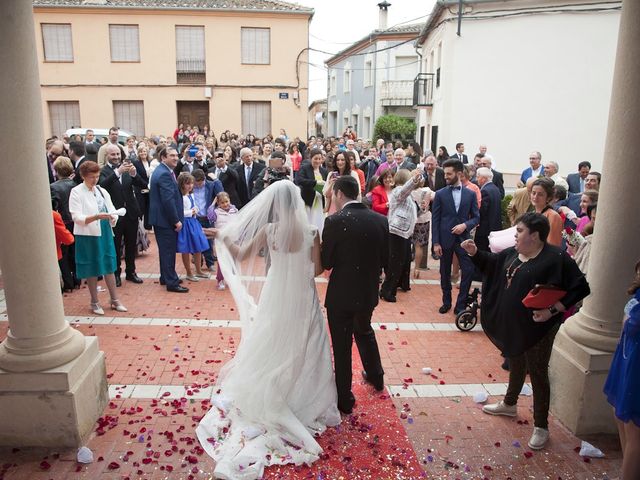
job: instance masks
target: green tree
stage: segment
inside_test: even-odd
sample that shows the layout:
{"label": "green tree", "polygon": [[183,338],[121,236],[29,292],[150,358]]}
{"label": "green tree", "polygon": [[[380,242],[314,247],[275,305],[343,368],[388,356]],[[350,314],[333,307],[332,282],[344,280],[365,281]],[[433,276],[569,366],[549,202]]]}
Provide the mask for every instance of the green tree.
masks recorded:
{"label": "green tree", "polygon": [[385,115],[380,117],[379,117],[375,124],[372,141],[382,138],[387,142],[399,139],[404,140],[413,139],[415,138],[416,126],[415,121],[395,115]]}

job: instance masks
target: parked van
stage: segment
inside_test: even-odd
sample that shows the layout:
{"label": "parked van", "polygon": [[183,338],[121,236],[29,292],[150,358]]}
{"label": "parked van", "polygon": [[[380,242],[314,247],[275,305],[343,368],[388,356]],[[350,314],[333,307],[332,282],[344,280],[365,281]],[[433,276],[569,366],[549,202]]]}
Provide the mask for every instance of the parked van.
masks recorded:
{"label": "parked van", "polygon": [[[95,141],[99,142],[103,138],[108,138],[109,128],[71,128],[64,133],[70,138],[76,135],[80,135],[84,141],[87,130],[93,130],[95,137]],[[125,130],[119,130],[118,139],[118,143],[125,145],[127,138],[135,135]]]}

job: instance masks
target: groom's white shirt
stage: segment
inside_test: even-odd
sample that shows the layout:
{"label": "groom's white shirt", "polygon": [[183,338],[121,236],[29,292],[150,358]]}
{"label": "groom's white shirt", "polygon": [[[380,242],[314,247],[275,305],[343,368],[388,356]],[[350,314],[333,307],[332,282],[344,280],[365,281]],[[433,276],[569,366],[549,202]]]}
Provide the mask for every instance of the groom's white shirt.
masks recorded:
{"label": "groom's white shirt", "polygon": [[347,202],[343,205],[342,209],[348,205],[354,203],[361,203],[357,200],[352,200]]}

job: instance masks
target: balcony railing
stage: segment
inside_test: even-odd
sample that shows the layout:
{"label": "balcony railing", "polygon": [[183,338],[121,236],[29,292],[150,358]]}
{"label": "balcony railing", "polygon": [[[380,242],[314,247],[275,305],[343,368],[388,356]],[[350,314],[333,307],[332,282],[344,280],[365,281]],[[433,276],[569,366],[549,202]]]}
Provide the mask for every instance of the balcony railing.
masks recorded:
{"label": "balcony railing", "polygon": [[434,73],[419,73],[416,77],[413,83],[413,106],[418,107],[433,106],[433,95]]}
{"label": "balcony railing", "polygon": [[380,97],[382,106],[411,106],[412,104],[413,81],[409,80],[404,80],[400,81],[383,81],[381,85],[381,92]]}
{"label": "balcony railing", "polygon": [[182,60],[176,60],[177,84],[206,84],[206,65],[204,60],[184,59]]}

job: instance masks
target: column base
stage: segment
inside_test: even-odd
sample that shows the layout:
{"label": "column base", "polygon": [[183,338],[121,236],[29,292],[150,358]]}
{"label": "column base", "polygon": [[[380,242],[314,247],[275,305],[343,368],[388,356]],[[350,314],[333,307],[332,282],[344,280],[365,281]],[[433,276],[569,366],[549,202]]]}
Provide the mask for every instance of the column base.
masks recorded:
{"label": "column base", "polygon": [[97,337],[85,337],[84,351],[72,361],[59,367],[39,372],[17,373],[0,370],[0,446],[25,447],[77,447],[85,442],[94,428],[97,418],[102,415],[109,398],[104,353],[99,350]]}
{"label": "column base", "polygon": [[567,334],[566,324],[561,327],[556,337],[550,362],[549,374],[552,387],[551,392],[551,413],[577,436],[598,433],[616,433],[617,429],[612,408],[606,400],[603,390],[613,354],[579,344]]}

